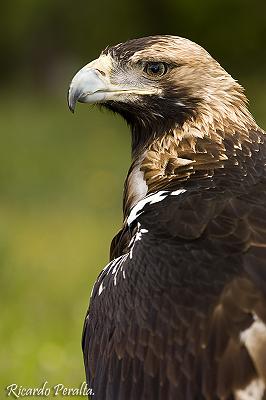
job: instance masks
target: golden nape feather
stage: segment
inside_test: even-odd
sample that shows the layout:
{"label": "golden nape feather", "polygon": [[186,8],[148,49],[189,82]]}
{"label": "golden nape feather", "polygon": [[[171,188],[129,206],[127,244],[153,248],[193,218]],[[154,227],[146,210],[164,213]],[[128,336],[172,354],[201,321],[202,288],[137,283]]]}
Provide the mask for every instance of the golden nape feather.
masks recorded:
{"label": "golden nape feather", "polygon": [[88,385],[93,389],[95,400],[261,400],[266,398],[266,173],[266,155],[265,134],[258,126],[248,110],[243,88],[200,46],[186,39],[173,36],[150,36],[107,47],[98,58],[85,66],[74,76],[69,89],[69,107],[73,112],[77,102],[97,104],[121,115],[129,125],[132,139],[132,162],[125,182],[123,207],[124,213],[122,229],[111,242],[111,260],[100,274],[94,286],[83,330],[83,352]]}

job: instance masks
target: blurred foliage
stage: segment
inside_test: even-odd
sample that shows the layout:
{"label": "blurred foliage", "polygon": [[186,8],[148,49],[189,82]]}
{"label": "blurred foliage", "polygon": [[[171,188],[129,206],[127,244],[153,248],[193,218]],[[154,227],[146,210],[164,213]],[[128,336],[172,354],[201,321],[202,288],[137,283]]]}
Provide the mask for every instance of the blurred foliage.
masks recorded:
{"label": "blurred foliage", "polygon": [[52,385],[62,383],[69,387],[78,387],[84,378],[80,341],[83,322],[93,282],[108,258],[110,239],[119,228],[121,217],[121,190],[129,158],[129,137],[121,134],[122,121],[108,115],[84,108],[79,110],[77,119],[67,111],[65,104],[55,100],[47,102],[30,98],[24,100],[23,105],[15,98],[2,104],[1,133],[0,169],[1,173],[0,208],[0,272],[1,314],[0,337],[1,342],[0,357],[0,379],[1,389],[14,382],[26,386],[38,386],[46,380]]}
{"label": "blurred foliage", "polygon": [[262,0],[249,1],[245,0],[206,0],[202,1],[190,0],[155,0],[151,2],[139,0],[133,2],[121,0],[111,1],[104,0],[96,2],[86,0],[78,0],[74,2],[69,0],[13,0],[0,3],[0,47],[3,58],[0,67],[0,79],[7,84],[11,76],[21,78],[36,86],[53,85],[60,87],[63,77],[68,76],[71,69],[87,62],[109,44],[115,43],[139,36],[164,33],[188,37],[202,45],[216,58],[238,78],[241,72],[248,74],[266,70],[266,52],[264,51],[266,35],[266,2]]}
{"label": "blurred foliage", "polygon": [[130,157],[130,141],[126,126],[119,118],[86,106],[79,106],[75,117],[68,112],[65,99],[68,83],[76,70],[96,56],[106,45],[145,35],[165,33],[188,37],[204,46],[235,77],[246,87],[252,110],[260,124],[265,126],[266,80],[264,74],[266,63],[265,43],[266,35],[266,1],[229,0],[205,1],[188,0],[142,1],[126,2],[121,0],[94,2],[82,0],[13,0],[0,3],[0,47],[2,58],[0,65],[1,92],[0,99],[1,114],[0,131],[0,283],[1,303],[0,398],[6,385],[14,382],[24,386],[40,386],[46,379],[50,386],[61,382],[69,387],[80,385],[84,378],[80,340],[83,321],[93,282],[108,258],[110,239],[118,229],[121,221],[122,188]]}

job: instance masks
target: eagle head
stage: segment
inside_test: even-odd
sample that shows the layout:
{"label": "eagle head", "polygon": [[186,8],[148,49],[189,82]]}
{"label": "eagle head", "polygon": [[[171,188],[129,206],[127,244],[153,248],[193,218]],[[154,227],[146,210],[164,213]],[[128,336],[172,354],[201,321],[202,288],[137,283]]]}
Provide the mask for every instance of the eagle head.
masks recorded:
{"label": "eagle head", "polygon": [[97,103],[122,115],[131,126],[138,130],[159,134],[196,117],[201,112],[205,112],[207,108],[214,108],[216,112],[223,112],[224,105],[234,101],[238,103],[245,101],[241,86],[200,46],[187,39],[165,35],[134,39],[105,49],[97,59],[84,66],[74,77],[70,85],[68,99],[69,107],[73,112],[77,101],[85,103]]}

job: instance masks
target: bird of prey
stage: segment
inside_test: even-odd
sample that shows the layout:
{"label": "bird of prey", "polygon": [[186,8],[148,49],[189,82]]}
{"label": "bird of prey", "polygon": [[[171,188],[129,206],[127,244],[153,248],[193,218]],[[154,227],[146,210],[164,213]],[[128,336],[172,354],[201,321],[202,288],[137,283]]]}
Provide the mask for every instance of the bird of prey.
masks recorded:
{"label": "bird of prey", "polygon": [[163,35],[134,39],[105,49],[97,59],[84,66],[74,77],[70,85],[68,99],[72,112],[77,102],[98,104],[121,115],[130,127],[132,139],[132,162],[125,182],[123,208],[124,218],[122,228],[112,241],[109,263],[100,274],[93,289],[83,331],[83,350],[88,385],[93,389],[95,400],[263,400],[266,381],[266,157],[265,133],[258,126],[248,109],[243,89],[201,46],[181,37]]}

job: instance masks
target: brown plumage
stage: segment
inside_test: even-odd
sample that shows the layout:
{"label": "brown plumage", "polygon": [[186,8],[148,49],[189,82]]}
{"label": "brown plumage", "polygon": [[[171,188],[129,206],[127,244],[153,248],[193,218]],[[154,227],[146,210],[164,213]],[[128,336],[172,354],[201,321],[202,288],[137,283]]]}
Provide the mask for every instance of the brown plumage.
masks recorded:
{"label": "brown plumage", "polygon": [[111,261],[101,273],[95,285],[84,327],[83,348],[88,384],[94,389],[96,400],[226,400],[263,399],[266,380],[266,206],[266,152],[264,132],[259,128],[247,108],[247,102],[241,86],[202,48],[189,40],[172,36],[156,36],[134,40],[107,48],[98,59],[87,65],[74,77],[69,89],[69,106],[73,110],[76,102],[97,103],[122,115],[130,126],[132,137],[132,163],[125,183],[123,227],[111,244]]}

